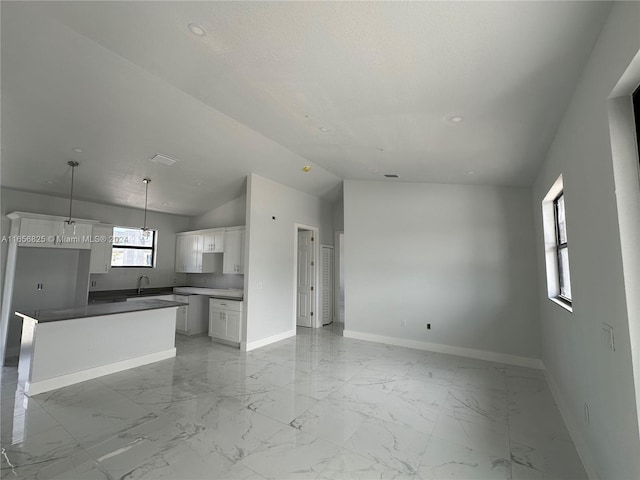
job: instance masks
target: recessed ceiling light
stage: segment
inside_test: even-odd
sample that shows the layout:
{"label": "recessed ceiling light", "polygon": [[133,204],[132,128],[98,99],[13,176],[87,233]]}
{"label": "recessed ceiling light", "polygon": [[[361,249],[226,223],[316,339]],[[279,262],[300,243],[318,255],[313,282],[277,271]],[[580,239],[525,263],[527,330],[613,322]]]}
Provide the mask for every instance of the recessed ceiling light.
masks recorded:
{"label": "recessed ceiling light", "polygon": [[84,151],[81,148],[77,147],[76,147],[72,149],[73,152],[77,153],[81,153]]}
{"label": "recessed ceiling light", "polygon": [[477,172],[470,170],[466,172],[468,175],[473,175]]}
{"label": "recessed ceiling light", "polygon": [[370,172],[374,174],[378,172],[378,169],[377,168],[373,168],[369,170],[371,171]]}
{"label": "recessed ceiling light", "polygon": [[385,177],[390,178],[398,178],[400,177],[396,174],[384,174]]}
{"label": "recessed ceiling light", "polygon": [[195,186],[202,186],[203,184],[203,182],[201,181],[196,181],[195,184]]}
{"label": "recessed ceiling light", "polygon": [[335,129],[333,127],[327,126],[322,126],[318,128],[320,132],[321,132],[324,134],[331,134],[335,133]]}
{"label": "recessed ceiling light", "polygon": [[309,172],[311,170],[311,166],[307,165],[308,166],[305,166],[301,169],[305,172]]}
{"label": "recessed ceiling light", "polygon": [[45,180],[44,183],[50,185],[56,183],[52,180]]}
{"label": "recessed ceiling light", "polygon": [[205,37],[207,33],[205,29],[201,26],[197,24],[191,22],[188,26],[189,31],[193,34],[200,37]]}
{"label": "recessed ceiling light", "polygon": [[449,121],[452,123],[459,123],[463,121],[464,119],[464,117],[457,115],[449,117]]}
{"label": "recessed ceiling light", "polygon": [[163,207],[164,206],[168,206],[171,205],[171,202],[162,202]]}

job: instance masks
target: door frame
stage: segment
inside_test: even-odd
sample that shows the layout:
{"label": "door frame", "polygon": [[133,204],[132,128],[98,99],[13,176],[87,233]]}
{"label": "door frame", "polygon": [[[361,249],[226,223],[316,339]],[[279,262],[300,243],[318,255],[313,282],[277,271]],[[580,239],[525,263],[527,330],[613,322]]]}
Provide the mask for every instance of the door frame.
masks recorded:
{"label": "door frame", "polygon": [[340,270],[342,267],[344,260],[343,256],[341,254],[341,245],[344,241],[344,231],[335,231],[334,250],[334,321],[340,322],[344,322],[344,318],[340,314],[340,290],[344,285],[340,285]]}
{"label": "door frame", "polygon": [[319,228],[314,226],[298,223],[294,223],[294,229],[293,233],[294,239],[293,257],[294,255],[293,270],[293,293],[292,291],[293,305],[292,327],[295,332],[297,328],[297,278],[298,256],[298,231],[305,230],[311,231],[314,239],[312,243],[312,258],[314,269],[312,277],[313,281],[314,293],[312,296],[312,303],[311,308],[314,313],[311,328],[317,328],[321,327],[321,318],[317,311],[317,307],[319,303],[319,290],[318,286],[320,281],[319,274],[320,273],[319,264],[320,243],[319,240]]}

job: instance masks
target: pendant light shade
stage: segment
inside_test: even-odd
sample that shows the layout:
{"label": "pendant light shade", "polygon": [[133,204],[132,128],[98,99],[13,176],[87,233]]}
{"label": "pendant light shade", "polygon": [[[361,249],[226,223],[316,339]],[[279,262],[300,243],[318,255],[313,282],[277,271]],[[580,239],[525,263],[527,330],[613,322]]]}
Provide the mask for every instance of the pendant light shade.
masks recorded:
{"label": "pendant light shade", "polygon": [[144,216],[144,220],[142,230],[144,232],[143,235],[148,236],[148,233],[149,229],[147,226],[147,218],[148,196],[148,191],[149,183],[152,181],[148,178],[143,178],[143,182],[145,185],[145,197]]}
{"label": "pendant light shade", "polygon": [[69,203],[69,218],[64,222],[70,225],[74,225],[75,221],[72,218],[73,191],[74,189],[74,172],[76,167],[79,166],[79,163],[75,161],[68,161],[67,163],[71,168],[71,185]]}

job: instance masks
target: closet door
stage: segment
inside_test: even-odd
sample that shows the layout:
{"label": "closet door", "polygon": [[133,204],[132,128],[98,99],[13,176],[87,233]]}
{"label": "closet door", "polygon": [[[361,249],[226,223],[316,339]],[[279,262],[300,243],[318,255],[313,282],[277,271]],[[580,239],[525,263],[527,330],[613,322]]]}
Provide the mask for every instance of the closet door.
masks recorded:
{"label": "closet door", "polygon": [[334,280],[334,250],[333,246],[322,245],[321,248],[321,292],[322,324],[325,325],[332,323],[333,319],[333,302]]}

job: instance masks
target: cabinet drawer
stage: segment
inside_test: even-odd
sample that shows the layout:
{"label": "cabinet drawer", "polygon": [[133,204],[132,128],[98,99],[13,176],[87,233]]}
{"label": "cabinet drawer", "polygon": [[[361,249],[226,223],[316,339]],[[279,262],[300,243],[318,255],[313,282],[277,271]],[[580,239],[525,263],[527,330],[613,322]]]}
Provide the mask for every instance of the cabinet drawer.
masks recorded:
{"label": "cabinet drawer", "polygon": [[214,298],[210,298],[209,303],[210,307],[213,307],[218,309],[234,311],[242,311],[242,301],[230,300],[220,299]]}

